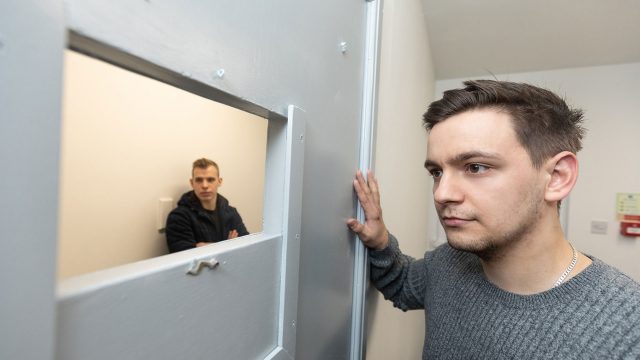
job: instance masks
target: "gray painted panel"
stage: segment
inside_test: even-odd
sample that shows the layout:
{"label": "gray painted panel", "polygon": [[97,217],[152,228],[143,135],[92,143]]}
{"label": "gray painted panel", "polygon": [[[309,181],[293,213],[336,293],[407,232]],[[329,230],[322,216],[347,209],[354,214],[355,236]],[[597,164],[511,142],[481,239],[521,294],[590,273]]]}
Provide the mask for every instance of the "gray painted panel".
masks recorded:
{"label": "gray painted panel", "polygon": [[[361,106],[365,2],[274,0],[264,2],[246,1],[195,1],[188,4],[160,0],[136,1],[66,0],[68,27],[80,33],[100,40],[162,66],[284,115],[288,104],[295,104],[307,113],[307,127],[303,195],[301,258],[296,355],[302,359],[348,358],[354,242],[344,225],[344,219],[353,216],[355,204],[350,183],[358,161],[359,126]],[[2,239],[9,247],[1,260],[2,308],[2,355],[9,354],[8,358],[47,358],[51,356],[53,317],[52,291],[55,247],[59,133],[60,86],[63,38],[60,1],[42,1],[3,2],[0,14],[0,74],[2,82],[1,131],[3,182]],[[213,75],[217,69],[225,69],[225,76],[220,78]],[[342,52],[339,44],[345,41],[347,50]]]}
{"label": "gray painted panel", "polygon": [[288,190],[285,194],[285,208],[283,226],[283,255],[286,259],[281,276],[281,299],[280,308],[281,317],[280,321],[281,333],[279,342],[291,358],[295,358],[298,298],[299,262],[301,235],[301,221],[303,178],[302,173],[304,162],[306,113],[293,106],[289,106],[287,139],[288,137],[287,166],[285,172],[285,186]]}
{"label": "gray painted panel", "polygon": [[0,167],[2,174],[0,178],[0,238],[3,248],[0,257],[0,359],[52,359],[54,342],[54,294],[58,191],[58,164],[59,158],[62,58],[64,35],[61,2],[48,0],[0,1]]}
{"label": "gray painted panel", "polygon": [[[76,359],[203,359],[207,358],[242,359],[262,359],[277,346],[277,315],[279,299],[278,287],[273,285],[279,274],[281,237],[262,239],[257,235],[110,269],[65,281],[60,290],[57,359],[71,360]],[[198,276],[186,275],[192,258],[213,258],[221,264],[215,269],[205,268]],[[87,290],[86,284],[95,284]]]}
{"label": "gray painted panel", "polygon": [[[358,163],[365,2],[275,0],[263,2],[247,1],[195,1],[186,6],[182,3],[163,1],[129,1],[67,0],[66,5],[70,28],[162,66],[284,115],[288,104],[295,104],[307,113],[302,224],[301,261],[296,354],[299,359],[348,358],[354,242],[344,225],[344,219],[353,216],[355,205],[350,180]],[[3,190],[2,240],[10,244],[2,259],[2,355],[8,354],[7,358],[50,358],[52,353],[54,264],[56,223],[61,74],[63,38],[60,1],[3,2],[0,14],[0,73],[2,84],[1,105]],[[156,284],[163,284],[161,279],[150,275],[133,281],[145,288],[145,279]],[[69,329],[65,322],[78,320],[66,315],[62,302],[60,329]],[[160,326],[149,333],[136,333],[141,338],[165,336]],[[123,311],[129,311],[125,299],[115,298]],[[100,297],[87,291],[88,304]],[[225,76],[220,78],[213,75],[217,69],[225,69]],[[81,329],[73,327],[73,333],[84,337]],[[346,51],[341,51],[340,42],[346,42]],[[108,308],[95,310],[103,316]],[[86,320],[94,319],[89,311]],[[136,326],[149,326],[137,321]]]}

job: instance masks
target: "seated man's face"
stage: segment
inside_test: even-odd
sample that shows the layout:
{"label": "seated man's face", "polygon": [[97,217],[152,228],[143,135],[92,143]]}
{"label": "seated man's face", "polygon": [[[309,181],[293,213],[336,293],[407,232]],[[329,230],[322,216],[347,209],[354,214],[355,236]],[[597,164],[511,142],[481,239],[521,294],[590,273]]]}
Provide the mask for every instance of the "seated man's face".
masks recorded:
{"label": "seated man's face", "polygon": [[193,169],[193,176],[190,182],[196,196],[202,202],[208,202],[215,201],[217,195],[218,187],[222,184],[222,180],[219,176],[217,170],[214,166],[210,166],[205,169],[197,167]]}

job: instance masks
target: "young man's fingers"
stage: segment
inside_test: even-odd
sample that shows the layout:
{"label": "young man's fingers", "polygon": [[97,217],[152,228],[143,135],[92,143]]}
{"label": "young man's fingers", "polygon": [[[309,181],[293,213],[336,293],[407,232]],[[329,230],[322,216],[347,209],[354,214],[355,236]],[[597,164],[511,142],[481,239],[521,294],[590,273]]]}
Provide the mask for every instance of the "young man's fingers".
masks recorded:
{"label": "young man's fingers", "polygon": [[370,192],[369,186],[362,173],[359,169],[356,174],[356,178],[364,194],[369,195],[371,191]]}
{"label": "young man's fingers", "polygon": [[373,200],[376,204],[379,204],[380,200],[379,192],[379,188],[378,184],[377,179],[371,170],[369,170],[368,175],[368,185],[371,191],[372,196]]}
{"label": "young man's fingers", "polygon": [[348,219],[347,224],[351,230],[357,234],[361,233],[364,227],[363,223],[362,225],[357,219],[350,218],[352,219]]}
{"label": "young man's fingers", "polygon": [[370,194],[365,194],[362,189],[359,183],[354,180],[354,185],[358,199],[365,214],[366,219],[370,218],[371,214],[376,211],[376,204],[373,202],[374,200]]}
{"label": "young man's fingers", "polygon": [[358,199],[362,205],[364,207],[369,200],[368,195],[365,191],[361,182],[355,179],[353,184],[358,198]]}

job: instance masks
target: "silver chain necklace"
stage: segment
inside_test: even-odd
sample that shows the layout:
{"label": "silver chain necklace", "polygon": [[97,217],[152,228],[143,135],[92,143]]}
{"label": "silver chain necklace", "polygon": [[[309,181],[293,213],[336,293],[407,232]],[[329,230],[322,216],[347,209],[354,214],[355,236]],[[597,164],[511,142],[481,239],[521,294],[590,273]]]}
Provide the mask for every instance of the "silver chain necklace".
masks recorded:
{"label": "silver chain necklace", "polygon": [[556,287],[562,284],[568,275],[574,268],[577,262],[577,252],[574,246],[570,243],[571,248],[572,246],[573,256],[572,261],[557,281],[555,282],[554,287]]}

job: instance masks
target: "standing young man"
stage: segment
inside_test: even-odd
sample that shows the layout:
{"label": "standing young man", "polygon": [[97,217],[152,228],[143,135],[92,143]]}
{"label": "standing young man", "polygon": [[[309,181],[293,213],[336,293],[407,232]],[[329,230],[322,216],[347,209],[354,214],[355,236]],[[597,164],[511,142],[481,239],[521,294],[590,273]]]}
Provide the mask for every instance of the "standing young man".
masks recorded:
{"label": "standing young man", "polygon": [[237,210],[229,204],[227,199],[217,192],[222,183],[222,179],[219,175],[219,166],[211,160],[204,158],[194,161],[192,169],[192,176],[190,183],[193,190],[183,194],[178,203],[178,207],[169,214],[166,225],[166,238],[170,253],[206,245],[211,243],[234,238],[249,234]]}
{"label": "standing young man", "polygon": [[582,148],[582,111],[570,109],[562,99],[549,91],[525,84],[485,80],[465,82],[466,88],[446,91],[442,99],[431,104],[423,119],[428,132],[426,168],[434,179],[433,193],[436,210],[447,237],[447,243],[426,254],[423,259],[415,260],[400,252],[397,241],[387,230],[383,221],[376,178],[369,172],[368,181],[358,171],[354,186],[365,213],[365,224],[350,218],[347,223],[370,250],[371,279],[375,286],[401,310],[425,309],[426,331],[423,358],[545,359],[640,359],[640,285],[596,258],[580,253],[564,236],[559,219],[559,205],[575,185],[578,174],[577,152]]}

